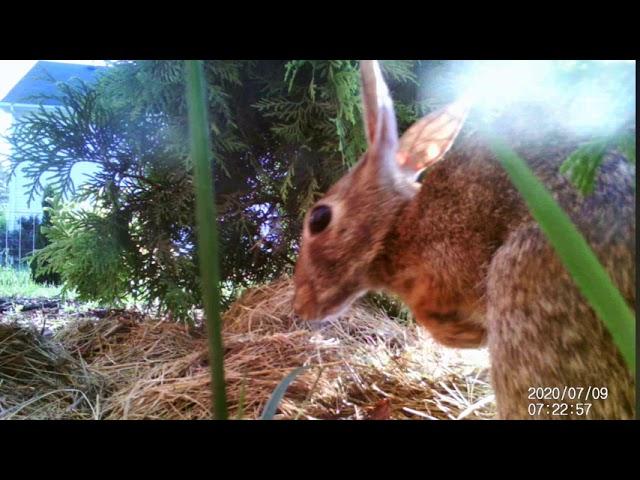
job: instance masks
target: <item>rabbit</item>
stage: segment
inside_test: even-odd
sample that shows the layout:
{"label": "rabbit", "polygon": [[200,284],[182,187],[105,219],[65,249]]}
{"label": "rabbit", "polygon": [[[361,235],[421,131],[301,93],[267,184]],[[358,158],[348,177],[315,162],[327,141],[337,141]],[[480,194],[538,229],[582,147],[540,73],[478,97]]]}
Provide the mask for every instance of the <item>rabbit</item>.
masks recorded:
{"label": "rabbit", "polygon": [[[635,380],[605,327],[577,289],[480,132],[463,128],[473,108],[469,101],[461,99],[419,120],[399,138],[391,97],[377,61],[361,61],[363,111],[368,147],[362,158],[307,211],[294,273],[293,313],[310,322],[339,316],[358,298],[370,291],[385,291],[396,295],[409,307],[418,324],[426,328],[437,342],[449,347],[466,348],[488,347],[498,419],[630,419],[635,417]],[[559,171],[560,164],[582,140],[532,105],[527,114],[506,112],[490,125],[525,160],[578,227],[635,313],[635,167],[614,151],[607,154],[592,195],[582,196]],[[562,401],[532,396],[532,392],[553,388],[572,389],[574,399],[564,398],[565,408],[552,405]],[[589,387],[606,390],[606,399],[586,398]],[[540,402],[545,408],[531,407]]]}

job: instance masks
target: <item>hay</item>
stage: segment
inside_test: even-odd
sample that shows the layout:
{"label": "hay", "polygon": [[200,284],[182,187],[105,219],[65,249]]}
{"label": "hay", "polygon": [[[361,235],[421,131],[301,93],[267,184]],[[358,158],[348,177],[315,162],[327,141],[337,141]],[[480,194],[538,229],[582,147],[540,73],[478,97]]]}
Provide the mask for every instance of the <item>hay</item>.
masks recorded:
{"label": "hay", "polygon": [[23,418],[38,419],[83,419],[100,417],[99,404],[96,400],[102,387],[100,376],[89,373],[84,362],[71,356],[55,342],[31,330],[15,324],[0,324],[0,419],[19,419]]}
{"label": "hay", "polygon": [[[370,305],[359,304],[338,321],[312,326],[296,321],[291,312],[292,285],[288,278],[247,291],[223,316],[223,335],[228,404],[231,418],[257,419],[273,390],[289,372],[303,364],[310,367],[291,384],[280,406],[278,419],[427,419],[492,418],[495,412],[486,373],[487,359],[483,351],[462,352],[439,347],[415,326],[403,326]],[[116,312],[96,321],[85,320],[73,322],[56,336],[56,341],[79,362],[86,362],[86,369],[96,378],[105,379],[100,400],[100,419],[210,419],[210,382],[206,336],[202,327],[189,329],[182,325],[152,319],[133,312]]]}

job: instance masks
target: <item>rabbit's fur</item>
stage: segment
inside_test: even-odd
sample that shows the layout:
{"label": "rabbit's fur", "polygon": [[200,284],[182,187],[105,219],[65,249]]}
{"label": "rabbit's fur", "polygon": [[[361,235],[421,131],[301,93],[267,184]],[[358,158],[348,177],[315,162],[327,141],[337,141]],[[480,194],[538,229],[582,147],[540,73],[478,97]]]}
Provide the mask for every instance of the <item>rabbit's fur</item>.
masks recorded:
{"label": "rabbit's fur", "polygon": [[[398,141],[393,106],[376,62],[362,62],[363,92],[369,147],[363,158],[315,204],[330,208],[331,216],[327,226],[314,234],[310,229],[315,207],[307,214],[298,262],[296,266],[294,308],[302,318],[317,319],[341,313],[356,298],[370,290],[385,290],[399,296],[411,309],[417,321],[431,332],[436,340],[450,347],[476,347],[488,344],[499,417],[505,419],[550,418],[545,411],[530,416],[529,403],[557,403],[561,401],[529,399],[529,388],[545,387],[607,387],[607,400],[565,399],[565,404],[592,403],[587,415],[572,414],[556,418],[633,418],[635,414],[635,381],[606,329],[580,294],[480,133],[464,129],[454,143],[459,130],[444,127],[446,142],[433,133],[439,143],[421,186],[415,182],[415,174],[425,166],[421,162],[430,141],[427,137],[417,150],[409,131]],[[594,193],[583,197],[558,170],[563,160],[578,146],[581,140],[534,106],[512,111],[493,121],[492,126],[531,167],[582,232],[631,308],[635,310],[635,169],[619,154],[609,153],[598,175]],[[439,122],[437,112],[426,123]]]}

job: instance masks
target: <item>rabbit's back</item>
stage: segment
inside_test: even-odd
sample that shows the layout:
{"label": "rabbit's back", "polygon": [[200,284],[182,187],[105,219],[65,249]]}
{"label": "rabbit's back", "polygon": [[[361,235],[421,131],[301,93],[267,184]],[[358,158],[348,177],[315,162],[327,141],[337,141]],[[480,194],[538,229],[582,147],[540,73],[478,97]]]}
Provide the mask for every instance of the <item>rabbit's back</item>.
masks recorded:
{"label": "rabbit's back", "polygon": [[[517,230],[496,255],[489,270],[487,294],[487,318],[488,342],[492,363],[492,377],[501,418],[526,418],[531,416],[530,404],[545,403],[564,403],[560,400],[539,398],[535,396],[539,389],[583,389],[583,395],[576,399],[565,398],[563,402],[593,404],[587,417],[573,410],[574,418],[633,419],[635,386],[633,379],[604,325],[585,301],[556,257],[537,226],[531,225]],[[621,252],[613,253],[604,263],[609,269],[619,267],[627,272],[622,276],[631,275],[628,256]],[[587,390],[607,388],[608,398],[596,400],[586,398]],[[623,285],[629,303],[634,302],[631,285]],[[549,418],[548,414],[538,412],[533,416]]]}
{"label": "rabbit's back", "polygon": [[[414,265],[418,258],[407,245],[413,245],[425,265],[436,266],[443,290],[465,292],[477,290],[492,360],[492,372],[500,418],[633,418],[635,410],[635,384],[607,329],[581,295],[482,135],[472,131],[464,136],[445,160],[428,172],[418,201],[406,213],[397,234],[396,258],[409,258]],[[609,152],[597,174],[593,192],[583,196],[560,170],[562,163],[585,139],[571,135],[549,122],[539,130],[506,119],[500,135],[526,162],[566,212],[590,245],[631,308],[635,311],[635,167],[617,152]],[[562,401],[535,398],[536,393],[554,388],[563,390],[582,387],[581,397]],[[596,400],[585,398],[590,388],[607,389],[608,398]],[[539,402],[549,406],[537,412]],[[414,311],[420,321],[421,305]],[[403,237],[414,239],[409,242],[399,240]],[[578,403],[591,405],[577,408]]]}
{"label": "rabbit's back", "polygon": [[[501,418],[585,418],[618,419],[635,418],[635,383],[607,329],[585,300],[564,268],[536,222],[525,220],[496,252],[487,273],[487,318],[488,342],[492,360],[492,375]],[[609,154],[601,168],[592,194],[584,196],[578,193],[558,171],[558,163],[535,155],[530,164],[575,223],[592,248],[631,308],[635,311],[635,171],[621,155]],[[607,393],[607,399],[586,398],[590,391],[602,392],[604,387]],[[577,398],[568,399],[566,391],[579,393]],[[553,398],[556,392],[564,392],[564,398]]]}

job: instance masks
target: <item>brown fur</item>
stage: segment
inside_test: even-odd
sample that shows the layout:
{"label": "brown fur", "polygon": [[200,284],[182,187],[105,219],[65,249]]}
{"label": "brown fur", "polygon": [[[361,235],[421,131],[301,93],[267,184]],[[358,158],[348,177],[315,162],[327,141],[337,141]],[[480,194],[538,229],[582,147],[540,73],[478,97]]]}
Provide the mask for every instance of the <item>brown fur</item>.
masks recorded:
{"label": "brown fur", "polygon": [[[528,404],[541,401],[528,399],[529,387],[608,387],[609,397],[605,400],[564,400],[568,403],[592,403],[588,416],[570,415],[576,418],[633,418],[635,410],[635,382],[606,329],[580,294],[480,134],[466,132],[443,161],[434,165],[428,172],[418,193],[413,196],[400,193],[385,161],[373,149],[317,203],[334,206],[331,226],[316,236],[310,235],[306,226],[295,274],[295,310],[309,320],[337,313],[359,295],[369,290],[384,290],[395,293],[410,307],[416,318],[440,342],[451,347],[476,347],[488,343],[497,402],[500,418],[536,418],[529,415]],[[635,309],[635,170],[620,155],[608,155],[593,194],[583,198],[558,170],[560,164],[579,142],[540,112],[536,116],[525,110],[511,112],[493,125],[527,161],[581,230],[631,307]],[[540,128],[531,129],[531,119],[537,119]],[[539,418],[550,418],[543,411]]]}

